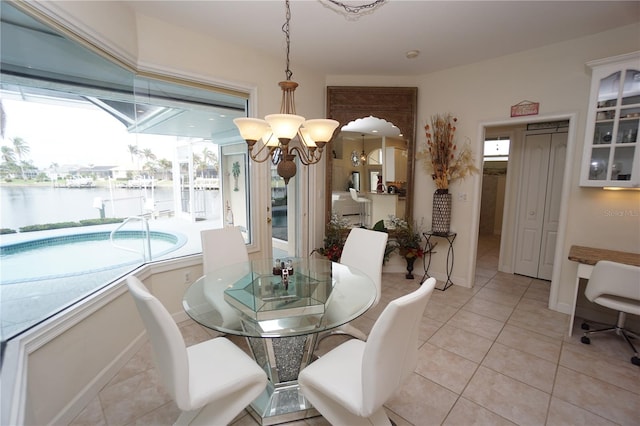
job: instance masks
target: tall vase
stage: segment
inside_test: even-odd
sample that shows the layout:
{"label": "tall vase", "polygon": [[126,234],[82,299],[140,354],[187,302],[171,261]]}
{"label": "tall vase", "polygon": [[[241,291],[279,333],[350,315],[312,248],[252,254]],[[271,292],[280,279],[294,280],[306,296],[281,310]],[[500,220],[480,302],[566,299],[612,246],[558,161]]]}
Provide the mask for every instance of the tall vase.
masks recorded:
{"label": "tall vase", "polygon": [[447,234],[450,230],[451,212],[452,198],[447,189],[437,189],[433,196],[432,225],[432,231],[437,234]]}
{"label": "tall vase", "polygon": [[416,259],[416,257],[405,257],[406,263],[407,274],[405,275],[406,279],[414,279],[412,272],[414,268],[414,263]]}

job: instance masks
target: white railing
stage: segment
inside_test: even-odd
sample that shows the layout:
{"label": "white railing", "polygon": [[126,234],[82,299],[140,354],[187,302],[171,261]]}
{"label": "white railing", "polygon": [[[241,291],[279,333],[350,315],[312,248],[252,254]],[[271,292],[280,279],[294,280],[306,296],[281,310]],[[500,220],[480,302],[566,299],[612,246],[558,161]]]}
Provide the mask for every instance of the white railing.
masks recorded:
{"label": "white railing", "polygon": [[[133,216],[126,219],[115,229],[110,233],[110,240],[112,245],[117,248],[139,254],[141,254],[145,262],[146,261],[151,261],[152,257],[149,226],[147,218],[140,216]],[[116,244],[114,236],[120,230],[127,224],[134,221],[138,221],[142,222],[144,229],[146,244],[142,250],[137,250],[129,247],[123,246]]]}

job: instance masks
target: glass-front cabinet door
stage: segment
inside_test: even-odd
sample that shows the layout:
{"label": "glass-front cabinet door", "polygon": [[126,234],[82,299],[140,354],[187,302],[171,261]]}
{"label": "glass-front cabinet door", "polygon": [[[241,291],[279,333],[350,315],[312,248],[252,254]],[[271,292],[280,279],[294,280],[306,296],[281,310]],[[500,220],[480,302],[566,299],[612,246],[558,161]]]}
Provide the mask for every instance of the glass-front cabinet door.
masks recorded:
{"label": "glass-front cabinet door", "polygon": [[635,53],[605,60],[595,61],[587,64],[593,68],[589,112],[587,122],[585,146],[581,176],[581,186],[605,187],[640,187],[640,144],[638,135],[640,127],[640,51]]}

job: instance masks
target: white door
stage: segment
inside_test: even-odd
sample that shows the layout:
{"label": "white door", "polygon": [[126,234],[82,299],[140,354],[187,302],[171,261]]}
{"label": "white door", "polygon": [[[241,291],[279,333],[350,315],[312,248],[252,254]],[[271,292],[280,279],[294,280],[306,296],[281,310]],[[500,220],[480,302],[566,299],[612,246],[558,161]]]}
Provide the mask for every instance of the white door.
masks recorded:
{"label": "white door", "polygon": [[537,278],[551,281],[552,275],[560,213],[563,176],[565,164],[567,145],[567,133],[556,133],[551,135],[550,154],[549,161],[547,185],[545,203],[541,247]]}
{"label": "white door", "polygon": [[551,281],[560,206],[560,198],[562,187],[562,176],[566,153],[567,133],[554,133],[527,135],[525,139],[523,169],[521,178],[519,196],[520,196],[516,248],[515,273]]}

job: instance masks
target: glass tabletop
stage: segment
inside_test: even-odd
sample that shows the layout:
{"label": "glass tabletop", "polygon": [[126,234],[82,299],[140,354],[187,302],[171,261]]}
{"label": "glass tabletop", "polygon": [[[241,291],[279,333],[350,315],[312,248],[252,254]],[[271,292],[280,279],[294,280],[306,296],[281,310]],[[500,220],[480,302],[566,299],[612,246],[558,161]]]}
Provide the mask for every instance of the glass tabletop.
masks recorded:
{"label": "glass tabletop", "polygon": [[270,259],[254,260],[227,266],[201,277],[188,288],[183,299],[183,306],[188,315],[198,323],[221,332],[249,337],[286,337],[320,332],[340,326],[360,316],[373,304],[376,294],[375,284],[365,273],[354,268],[324,259],[294,258],[276,262]]}

